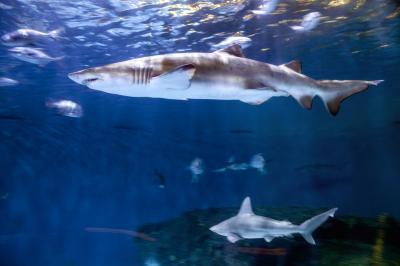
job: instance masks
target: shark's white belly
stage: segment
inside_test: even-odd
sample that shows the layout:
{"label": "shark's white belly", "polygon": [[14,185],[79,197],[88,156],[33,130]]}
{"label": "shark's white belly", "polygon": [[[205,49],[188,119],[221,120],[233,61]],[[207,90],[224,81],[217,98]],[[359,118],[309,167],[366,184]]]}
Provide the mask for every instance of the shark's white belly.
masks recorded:
{"label": "shark's white belly", "polygon": [[207,82],[192,82],[188,88],[184,89],[165,88],[160,84],[151,84],[153,83],[139,85],[135,84],[127,84],[115,82],[115,83],[109,86],[98,86],[95,84],[89,84],[88,87],[92,89],[102,91],[108,93],[131,97],[141,97],[156,98],[180,100],[196,99],[213,100],[239,100],[249,102],[265,101],[272,97],[279,96],[288,96],[287,92],[268,90],[247,89],[233,84],[226,84]]}

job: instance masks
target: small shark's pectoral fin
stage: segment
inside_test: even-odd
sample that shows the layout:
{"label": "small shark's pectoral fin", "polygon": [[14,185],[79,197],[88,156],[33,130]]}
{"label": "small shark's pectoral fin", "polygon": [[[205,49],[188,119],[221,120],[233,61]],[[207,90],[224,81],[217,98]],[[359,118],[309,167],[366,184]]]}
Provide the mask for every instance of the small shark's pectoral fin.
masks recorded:
{"label": "small shark's pectoral fin", "polygon": [[274,238],[275,237],[269,236],[265,236],[264,239],[266,242],[271,242]]}
{"label": "small shark's pectoral fin", "polygon": [[240,240],[241,238],[241,237],[235,234],[231,234],[227,236],[228,241],[232,243],[234,243]]}
{"label": "small shark's pectoral fin", "polygon": [[226,48],[215,51],[214,53],[225,53],[229,54],[233,56],[241,57],[245,57],[241,47],[239,44],[233,44],[233,45],[226,47]]}
{"label": "small shark's pectoral fin", "polygon": [[189,88],[196,69],[194,65],[192,64],[187,64],[178,67],[170,71],[153,78],[152,82],[156,82],[161,85],[160,86],[168,88],[168,89],[185,90]]}
{"label": "small shark's pectoral fin", "polygon": [[301,73],[302,73],[302,69],[301,62],[297,60],[294,60],[289,62],[285,64],[282,65],[296,72]]}

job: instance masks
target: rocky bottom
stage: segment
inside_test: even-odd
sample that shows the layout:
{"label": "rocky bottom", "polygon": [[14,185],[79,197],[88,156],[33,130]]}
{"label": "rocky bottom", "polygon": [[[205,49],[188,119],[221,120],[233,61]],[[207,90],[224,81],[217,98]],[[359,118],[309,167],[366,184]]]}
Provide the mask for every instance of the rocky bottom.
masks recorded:
{"label": "rocky bottom", "polygon": [[[187,212],[180,217],[166,222],[144,225],[137,230],[156,241],[147,241],[142,238],[135,238],[136,245],[145,265],[188,265],[192,266],[231,265],[239,266],[256,265],[400,265],[400,226],[398,221],[384,214],[374,219],[349,216],[331,218],[315,231],[313,235],[318,245],[309,245],[301,236],[274,239],[271,243],[267,243],[263,240],[242,240],[232,244],[227,241],[225,237],[213,233],[207,228],[237,214],[238,209],[212,209]],[[326,210],[294,207],[288,208],[256,208],[254,213],[280,220],[288,220],[295,224],[299,224],[309,218]]]}

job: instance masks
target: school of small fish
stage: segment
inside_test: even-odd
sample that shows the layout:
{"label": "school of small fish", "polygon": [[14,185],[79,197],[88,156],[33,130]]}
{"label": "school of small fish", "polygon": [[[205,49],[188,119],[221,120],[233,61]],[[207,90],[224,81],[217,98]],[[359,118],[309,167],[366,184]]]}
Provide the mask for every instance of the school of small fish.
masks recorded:
{"label": "school of small fish", "polygon": [[[48,32],[43,32],[36,30],[25,28],[1,35],[0,41],[3,45],[11,47],[8,50],[10,56],[19,60],[33,64],[43,68],[44,67],[51,62],[63,60],[64,56],[54,57],[51,56],[46,53],[43,48],[37,47],[62,39],[61,35],[65,30],[62,28]],[[70,100],[49,100],[44,104],[49,108],[55,110],[57,114],[69,117],[78,118],[83,116],[83,108],[77,103]],[[6,77],[0,77],[0,87],[11,86],[15,86],[19,84],[19,81]]]}

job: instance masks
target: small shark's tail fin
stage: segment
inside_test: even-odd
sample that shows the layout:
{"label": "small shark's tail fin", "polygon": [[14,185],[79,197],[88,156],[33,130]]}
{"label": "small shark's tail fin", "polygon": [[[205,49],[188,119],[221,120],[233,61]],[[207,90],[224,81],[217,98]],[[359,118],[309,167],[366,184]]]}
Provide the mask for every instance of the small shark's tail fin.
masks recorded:
{"label": "small shark's tail fin", "polygon": [[367,89],[370,84],[375,86],[384,81],[382,80],[371,81],[353,80],[346,80],[342,81],[336,80],[322,80],[317,82],[323,91],[322,96],[320,95],[327,109],[332,115],[336,115],[338,112],[340,107],[340,103],[347,98],[352,95],[363,91]]}
{"label": "small shark's tail fin", "polygon": [[61,34],[63,34],[65,30],[62,26],[61,28],[59,28],[55,30],[49,32],[50,37],[56,40],[60,38],[61,38]]}
{"label": "small shark's tail fin", "polygon": [[312,236],[313,231],[317,228],[323,223],[330,217],[333,217],[335,213],[337,210],[337,208],[333,208],[328,211],[321,214],[315,216],[304,222],[300,225],[299,226],[299,232],[308,243],[315,245],[315,241]]}

